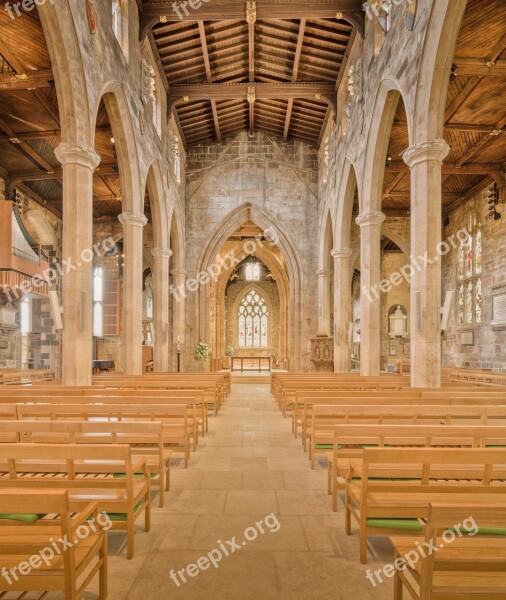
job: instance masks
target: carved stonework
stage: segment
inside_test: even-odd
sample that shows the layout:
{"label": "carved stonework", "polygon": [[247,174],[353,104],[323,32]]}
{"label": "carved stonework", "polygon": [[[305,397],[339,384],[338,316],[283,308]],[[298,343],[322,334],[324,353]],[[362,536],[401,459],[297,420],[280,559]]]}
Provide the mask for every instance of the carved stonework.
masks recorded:
{"label": "carved stonework", "polygon": [[256,2],[254,1],[250,1],[246,2],[246,20],[248,24],[253,24],[257,21]]}
{"label": "carved stonework", "polygon": [[256,88],[255,84],[249,84],[248,86],[247,97],[247,101],[251,104],[255,103],[256,99]]}
{"label": "carved stonework", "polygon": [[334,372],[334,340],[332,337],[324,336],[318,336],[311,340],[311,360],[315,366],[317,372]]}

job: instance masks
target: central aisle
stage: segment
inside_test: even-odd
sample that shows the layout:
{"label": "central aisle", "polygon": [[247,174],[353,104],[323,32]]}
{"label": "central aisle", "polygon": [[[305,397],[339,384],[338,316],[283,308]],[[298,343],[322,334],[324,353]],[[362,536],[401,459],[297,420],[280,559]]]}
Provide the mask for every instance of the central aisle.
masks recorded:
{"label": "central aisle", "polygon": [[[136,535],[136,558],[128,562],[115,546],[115,536],[111,536],[111,551],[119,554],[110,558],[110,599],[149,600],[170,598],[188,600],[207,599],[261,600],[290,599],[391,600],[393,593],[392,580],[373,588],[365,576],[366,567],[359,564],[358,534],[348,537],[344,534],[342,503],[337,514],[332,513],[326,489],[326,470],[321,466],[312,472],[307,457],[292,436],[290,420],[282,418],[266,384],[235,384],[218,418],[210,418],[210,432],[201,442],[186,471],[179,466],[173,469],[171,492],[166,495],[166,507],[161,509],[153,502],[152,530],[148,535],[138,528]],[[265,532],[223,560],[216,569],[212,566],[178,587],[169,577],[170,569],[181,570],[220,545],[236,536],[238,542],[244,541],[244,531],[273,512],[280,525],[279,532],[264,527]],[[374,547],[382,553],[373,560],[390,561],[392,555],[387,541],[376,541]],[[375,568],[378,563],[370,561],[369,568]]]}

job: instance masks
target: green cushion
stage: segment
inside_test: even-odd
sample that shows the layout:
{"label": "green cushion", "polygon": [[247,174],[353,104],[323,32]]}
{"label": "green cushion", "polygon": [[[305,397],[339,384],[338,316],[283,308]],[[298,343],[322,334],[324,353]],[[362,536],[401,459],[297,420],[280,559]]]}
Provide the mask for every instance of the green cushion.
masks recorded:
{"label": "green cushion", "polygon": [[325,449],[332,450],[333,448],[333,444],[316,444],[315,447],[317,449]]}
{"label": "green cushion", "polygon": [[11,520],[23,522],[28,523],[33,523],[37,521],[45,515],[43,514],[19,514],[13,513],[15,514],[0,514],[0,519]]}
{"label": "green cushion", "polygon": [[504,528],[479,528],[478,532],[480,534],[493,535],[506,536],[506,529]]}
{"label": "green cushion", "polygon": [[485,447],[490,448],[506,448],[506,445],[488,445]]}
{"label": "green cushion", "polygon": [[[127,521],[127,517],[128,517],[127,513],[106,513],[111,521]],[[136,511],[142,506],[143,502],[141,500],[134,508],[134,512],[138,512]]]}
{"label": "green cushion", "polygon": [[390,529],[395,529],[409,531],[423,531],[423,528],[417,519],[399,519],[391,518],[389,519],[367,519],[367,527],[375,528]]}

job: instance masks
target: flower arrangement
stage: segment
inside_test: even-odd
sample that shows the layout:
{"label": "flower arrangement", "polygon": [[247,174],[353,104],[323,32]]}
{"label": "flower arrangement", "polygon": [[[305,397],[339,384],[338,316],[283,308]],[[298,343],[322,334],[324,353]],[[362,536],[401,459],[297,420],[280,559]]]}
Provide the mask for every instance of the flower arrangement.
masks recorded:
{"label": "flower arrangement", "polygon": [[198,345],[196,350],[195,353],[195,359],[198,361],[205,361],[211,358],[211,351],[207,343],[203,341],[201,341]]}
{"label": "flower arrangement", "polygon": [[226,347],[225,355],[230,357],[234,355],[235,353],[235,349],[230,345]]}

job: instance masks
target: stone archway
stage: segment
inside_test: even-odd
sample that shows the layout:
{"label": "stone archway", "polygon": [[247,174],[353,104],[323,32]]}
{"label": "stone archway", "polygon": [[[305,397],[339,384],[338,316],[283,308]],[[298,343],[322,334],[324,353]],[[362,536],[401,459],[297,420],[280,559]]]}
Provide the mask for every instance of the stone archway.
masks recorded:
{"label": "stone archway", "polygon": [[[253,222],[265,232],[270,232],[286,264],[286,271],[288,294],[288,310],[287,355],[291,369],[296,370],[300,369],[302,343],[301,336],[302,325],[301,320],[303,300],[302,294],[304,287],[302,270],[299,257],[294,245],[289,236],[274,218],[260,209],[247,203],[232,211],[214,231],[204,248],[199,259],[197,273],[203,273],[211,269],[224,244],[234,232],[246,223]],[[197,330],[199,339],[211,339],[211,323],[209,319],[211,312],[211,286],[200,286],[197,292]]]}

